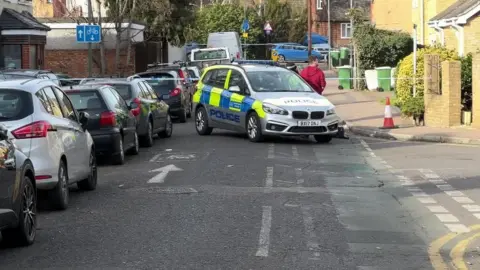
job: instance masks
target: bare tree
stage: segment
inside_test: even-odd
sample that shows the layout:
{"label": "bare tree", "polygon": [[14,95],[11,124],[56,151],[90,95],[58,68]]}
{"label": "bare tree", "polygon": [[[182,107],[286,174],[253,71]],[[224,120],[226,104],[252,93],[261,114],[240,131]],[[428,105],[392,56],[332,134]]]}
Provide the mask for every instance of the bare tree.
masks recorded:
{"label": "bare tree", "polygon": [[[101,75],[104,76],[106,73],[106,64],[105,45],[104,41],[105,35],[105,31],[102,29],[100,44],[99,43],[100,49],[100,61],[101,65],[100,70]],[[101,0],[96,0],[98,11],[98,25],[102,25],[102,21],[101,8],[102,5]]]}

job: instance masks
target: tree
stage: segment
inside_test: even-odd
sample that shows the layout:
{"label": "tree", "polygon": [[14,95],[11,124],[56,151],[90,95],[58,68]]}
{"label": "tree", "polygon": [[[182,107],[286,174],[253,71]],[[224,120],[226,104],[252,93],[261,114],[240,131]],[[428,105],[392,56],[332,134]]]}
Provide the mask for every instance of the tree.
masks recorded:
{"label": "tree", "polygon": [[[136,0],[105,0],[105,6],[108,10],[107,14],[110,19],[114,24],[115,32],[116,30],[115,43],[116,48],[115,55],[115,71],[118,72],[119,70],[120,59],[120,55],[122,43],[122,35],[125,29],[122,26],[126,19],[128,19],[130,14],[135,11],[136,4]],[[130,39],[130,37],[127,38]]]}

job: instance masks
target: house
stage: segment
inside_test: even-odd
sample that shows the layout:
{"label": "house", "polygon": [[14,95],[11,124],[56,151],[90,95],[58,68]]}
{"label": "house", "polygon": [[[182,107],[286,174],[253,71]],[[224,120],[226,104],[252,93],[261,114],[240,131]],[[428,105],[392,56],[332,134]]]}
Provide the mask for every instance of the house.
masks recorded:
{"label": "house", "polygon": [[[330,27],[331,35],[330,39],[332,47],[341,47],[350,44],[353,32],[350,20],[347,14],[350,9],[350,0],[310,0],[312,16],[312,31],[324,36],[328,36],[328,10],[330,10]],[[354,7],[362,9],[365,13],[365,20],[369,20],[371,4],[370,0],[354,0]],[[328,3],[330,3],[330,8],[328,8]]]}
{"label": "house", "polygon": [[32,2],[25,0],[3,0],[0,4],[0,68],[14,68],[18,69],[35,68],[43,68],[44,64],[44,47],[46,43],[47,32],[50,31],[50,28],[42,24],[32,16]]}
{"label": "house", "polygon": [[438,43],[447,47],[447,48],[454,49],[462,56],[468,53],[473,53],[480,49],[480,0],[457,0],[445,9],[430,19],[429,18],[428,24],[429,28],[434,31],[430,38],[430,43]]}
{"label": "house", "polygon": [[[33,0],[33,15],[36,17],[46,18],[57,17],[72,17],[70,18],[86,16],[87,18],[88,8],[88,1],[86,0]],[[98,16],[99,9],[102,17],[106,17],[106,9],[102,7],[104,4],[104,0],[99,1],[95,0],[92,0],[92,9],[94,16]],[[97,4],[100,2],[101,7]]]}
{"label": "house", "polygon": [[382,29],[394,31],[400,31],[412,34],[413,32],[413,24],[412,17],[413,15],[412,0],[371,0],[371,21],[377,28]]}

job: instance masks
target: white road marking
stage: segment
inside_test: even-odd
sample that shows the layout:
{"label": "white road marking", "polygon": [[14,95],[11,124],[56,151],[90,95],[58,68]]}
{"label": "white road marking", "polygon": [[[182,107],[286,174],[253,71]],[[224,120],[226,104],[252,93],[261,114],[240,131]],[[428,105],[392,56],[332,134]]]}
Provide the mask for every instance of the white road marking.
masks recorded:
{"label": "white road marking", "polygon": [[425,173],[424,176],[428,179],[438,179],[441,177],[437,175],[438,174],[430,173]]}
{"label": "white road marking", "polygon": [[479,205],[471,204],[465,204],[467,205],[462,205],[464,208],[470,212],[480,212],[480,207]]}
{"label": "white road marking", "polygon": [[375,153],[371,152],[370,151],[370,156],[375,157],[376,157]]}
{"label": "white road marking", "polygon": [[432,205],[430,206],[426,206],[431,212],[436,213],[449,213],[447,212],[449,211],[442,206],[436,205]]}
{"label": "white road marking", "polygon": [[430,169],[418,169],[420,172],[425,173],[432,173],[434,172]]}
{"label": "white road marking", "polygon": [[440,221],[444,223],[446,223],[459,222],[458,218],[451,214],[435,214]]}
{"label": "white road marking", "polygon": [[315,249],[319,247],[319,245],[316,241],[316,235],[314,229],[314,224],[312,215],[310,213],[310,208],[306,207],[301,207],[304,221],[305,230],[307,237],[307,247],[311,250]]}
{"label": "white road marking", "polygon": [[154,156],[148,161],[151,162],[155,162],[161,155],[162,154],[158,154]]}
{"label": "white road marking", "polygon": [[268,151],[268,157],[269,159],[273,159],[275,156],[274,151],[275,153],[275,146],[272,142],[269,146]]}
{"label": "white road marking", "polygon": [[296,207],[300,206],[296,204],[291,204],[288,203],[284,204],[284,206],[289,207]]}
{"label": "white road marking", "polygon": [[443,191],[451,191],[455,189],[450,185],[448,184],[440,184],[442,185],[437,185],[437,187]]}
{"label": "white road marking", "polygon": [[411,180],[405,176],[401,175],[397,175],[397,178],[400,180]]}
{"label": "white road marking", "polygon": [[464,225],[462,224],[443,224],[452,232],[459,233],[463,233],[470,232],[470,229]]}
{"label": "white road marking", "polygon": [[292,145],[292,154],[294,158],[294,159],[298,159],[299,157],[299,155],[297,147],[294,145]]}
{"label": "white road marking", "polygon": [[285,183],[294,184],[294,182],[288,181],[278,180],[274,180],[277,182]]}
{"label": "white road marking", "polygon": [[148,172],[157,172],[158,174],[148,180],[148,183],[164,183],[166,176],[172,171],[183,171],[183,169],[179,168],[176,166],[172,164],[170,164],[157,169],[151,170]]}
{"label": "white road marking", "polygon": [[304,180],[302,176],[303,176],[302,169],[300,168],[296,168],[295,170],[297,181],[297,185],[300,185],[304,183]]}
{"label": "white road marking", "polygon": [[267,167],[267,172],[265,185],[268,189],[269,188],[273,187],[273,167]]}
{"label": "white road marking", "polygon": [[363,140],[360,140],[360,142],[362,145],[363,146],[366,148],[369,148],[368,144]]}
{"label": "white road marking", "polygon": [[461,197],[466,195],[463,192],[459,191],[445,191],[445,192],[448,196],[455,197]]}
{"label": "white road marking", "polygon": [[474,213],[473,215],[478,219],[480,219],[480,213]]}
{"label": "white road marking", "polygon": [[421,192],[423,191],[419,188],[417,187],[408,187],[407,190],[413,192]]}
{"label": "white road marking", "polygon": [[420,197],[418,198],[417,198],[421,203],[426,204],[437,203],[436,200],[431,197]]}
{"label": "white road marking", "polygon": [[418,197],[429,197],[429,195],[427,193],[423,192],[411,192],[413,196]]}
{"label": "white road marking", "polygon": [[464,204],[474,203],[474,201],[467,197],[452,197],[452,199],[453,199],[459,203]]}
{"label": "white road marking", "polygon": [[385,166],[387,169],[391,169],[394,168],[390,165],[386,164]]}
{"label": "white road marking", "polygon": [[272,217],[272,207],[270,206],[263,206],[262,220],[262,224],[259,237],[259,245],[258,249],[256,253],[256,256],[263,257],[267,257],[269,252],[270,238],[271,221]]}
{"label": "white road marking", "polygon": [[402,180],[400,184],[404,186],[413,186],[416,184],[412,181],[408,180],[404,180],[403,182]]}

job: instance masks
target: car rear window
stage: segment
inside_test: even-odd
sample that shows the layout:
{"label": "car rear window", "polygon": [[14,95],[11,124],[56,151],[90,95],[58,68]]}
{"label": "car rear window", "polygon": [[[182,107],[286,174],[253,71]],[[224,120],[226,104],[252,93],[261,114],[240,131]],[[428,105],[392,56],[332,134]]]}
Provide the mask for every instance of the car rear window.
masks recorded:
{"label": "car rear window", "polygon": [[197,78],[197,77],[194,71],[189,69],[188,70],[189,76],[192,78]]}
{"label": "car rear window", "polygon": [[158,96],[169,94],[171,90],[172,90],[176,87],[176,83],[175,78],[174,76],[168,73],[158,73],[154,74],[145,74],[139,75],[143,78],[145,78],[146,82],[150,84]]}
{"label": "car rear window", "polygon": [[19,90],[7,89],[0,89],[0,121],[12,121],[22,119],[32,114],[33,112],[32,97],[30,93],[23,91]]}
{"label": "car rear window", "polygon": [[66,93],[69,97],[72,103],[74,108],[78,111],[85,111],[94,110],[105,109],[105,105],[102,99],[97,90],[93,90],[71,91],[66,91]]}
{"label": "car rear window", "polygon": [[[131,86],[128,84],[107,83],[106,83],[98,83],[99,86],[100,85],[107,85],[113,87],[120,95],[124,100],[128,100],[132,98],[132,93]],[[97,83],[95,83],[96,84],[97,86]]]}

